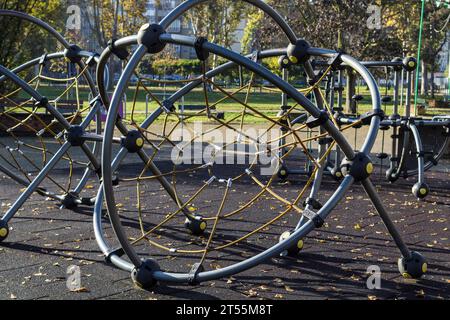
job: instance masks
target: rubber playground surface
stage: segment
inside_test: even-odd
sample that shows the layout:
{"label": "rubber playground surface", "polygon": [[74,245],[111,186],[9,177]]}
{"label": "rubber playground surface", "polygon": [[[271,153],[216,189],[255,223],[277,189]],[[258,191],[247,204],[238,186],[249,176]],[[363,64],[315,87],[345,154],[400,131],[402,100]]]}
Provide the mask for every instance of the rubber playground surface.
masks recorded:
{"label": "rubber playground surface", "polygon": [[[144,291],[134,287],[129,274],[106,263],[96,243],[92,227],[92,208],[82,207],[76,211],[60,210],[55,202],[45,201],[38,195],[33,196],[10,223],[11,230],[10,237],[0,247],[0,299],[190,299],[194,300],[213,299],[364,299],[450,299],[450,245],[449,236],[450,186],[449,163],[448,159],[437,168],[427,173],[427,180],[432,189],[430,196],[424,201],[418,202],[409,191],[414,182],[401,180],[391,185],[375,174],[373,179],[388,210],[408,245],[414,250],[421,252],[428,260],[428,273],[419,281],[403,279],[398,273],[397,264],[399,253],[360,186],[355,185],[328,219],[326,225],[310,234],[305,240],[305,247],[298,258],[278,257],[247,271],[229,278],[203,283],[197,286],[159,284],[151,291]],[[8,178],[0,177],[0,201],[3,212],[17,195]],[[73,265],[80,267],[82,288],[74,292],[67,289],[67,268]],[[375,265],[381,270],[381,288],[373,291],[367,288],[368,268]],[[329,177],[325,180],[323,191],[331,193],[338,185]],[[105,230],[108,238],[115,237],[108,226]],[[236,225],[226,225],[238,229],[240,222],[236,220]],[[300,177],[294,177],[291,183],[295,184]],[[64,179],[65,175],[62,170],[59,179]]]}

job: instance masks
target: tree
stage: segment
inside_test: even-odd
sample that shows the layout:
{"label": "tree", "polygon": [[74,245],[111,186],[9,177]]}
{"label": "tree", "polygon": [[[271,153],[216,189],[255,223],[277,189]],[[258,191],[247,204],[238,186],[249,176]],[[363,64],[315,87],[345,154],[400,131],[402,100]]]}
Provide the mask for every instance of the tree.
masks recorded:
{"label": "tree", "polygon": [[147,9],[147,5],[146,1],[130,0],[94,0],[90,2],[84,1],[80,2],[83,7],[82,11],[87,22],[98,43],[102,47],[106,47],[108,42],[112,39],[115,39],[126,36],[136,34],[141,26],[147,22],[145,14]]}
{"label": "tree", "polygon": [[[215,1],[209,1],[201,5],[195,7],[186,13],[187,18],[190,22],[195,35],[205,37],[212,42],[227,48],[231,48],[234,43],[234,33],[237,28],[244,17],[248,6],[244,1],[222,0],[217,0]],[[215,55],[213,58],[213,68],[217,66],[218,59]]]}
{"label": "tree", "polygon": [[[55,51],[56,45],[56,40],[48,36],[47,32],[37,27],[33,24],[20,19],[5,16],[0,18],[0,28],[2,35],[0,38],[0,64],[7,67],[12,68],[40,55],[51,50]],[[27,13],[46,22],[58,31],[63,33],[65,21],[64,16],[65,12],[64,7],[64,2],[57,0],[49,0],[45,1],[37,0],[17,1],[5,0],[0,3],[0,9],[13,10]]]}
{"label": "tree", "polygon": [[[434,1],[427,1],[425,6],[422,42],[421,65],[422,78],[421,89],[421,94],[428,95],[429,86],[428,83],[428,74],[431,74],[431,93],[434,97],[434,74],[436,71],[436,61],[446,42],[447,21],[450,13],[448,9],[443,5],[439,5]],[[389,6],[390,17],[389,24],[395,26],[394,33],[402,44],[404,54],[413,55],[417,55],[419,40],[421,1],[413,0],[407,0],[396,4]]]}

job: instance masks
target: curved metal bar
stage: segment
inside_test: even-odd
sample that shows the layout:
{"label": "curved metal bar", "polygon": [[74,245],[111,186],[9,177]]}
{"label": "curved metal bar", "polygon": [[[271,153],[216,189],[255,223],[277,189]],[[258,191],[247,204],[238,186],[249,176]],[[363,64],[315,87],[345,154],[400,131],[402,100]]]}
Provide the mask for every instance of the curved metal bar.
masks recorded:
{"label": "curved metal bar", "polygon": [[[30,22],[34,24],[48,32],[55,37],[57,41],[61,44],[67,49],[69,49],[71,45],[62,35],[49,25],[41,20],[25,13],[11,10],[0,10],[0,16],[6,16],[13,17],[25,20]],[[84,75],[89,85],[92,92],[96,92],[96,86],[89,72]],[[84,62],[79,62],[78,64],[82,70],[85,66]]]}
{"label": "curved metal bar", "polygon": [[[296,35],[290,26],[286,22],[284,18],[275,10],[265,2],[261,0],[242,0],[258,8],[271,17],[276,23],[283,31],[286,35],[291,43],[294,44],[298,39]],[[165,29],[167,30],[170,25],[177,19],[182,15],[192,8],[207,2],[211,0],[189,0],[182,3],[161,20],[159,24]]]}
{"label": "curved metal bar", "polygon": [[[113,53],[111,51],[109,47],[108,47],[103,50],[100,56],[97,63],[97,85],[99,94],[103,103],[104,107],[108,110],[110,103],[110,99],[107,93],[108,88],[107,88],[109,81],[105,81],[105,78],[100,75],[104,75],[107,69],[107,65],[108,61]],[[137,36],[134,35],[117,40],[114,43],[114,47],[121,48],[134,45],[137,45]]]}
{"label": "curved metal bar", "polygon": [[69,48],[71,46],[70,45],[63,36],[52,27],[38,18],[31,16],[25,13],[11,10],[0,10],[0,16],[6,16],[15,17],[24,20],[28,21],[42,28],[48,32],[56,38],[65,48]]}
{"label": "curved metal bar", "polygon": [[114,192],[112,188],[112,146],[109,142],[113,140],[114,131],[117,118],[120,101],[128,83],[136,67],[147,52],[146,46],[140,45],[136,50],[130,60],[122,74],[112,98],[106,122],[104,133],[104,141],[102,155],[102,164],[103,188],[106,204],[110,219],[115,231],[118,240],[121,244],[124,251],[135,266],[140,266],[141,260],[130,244],[126,235],[123,230],[119,215],[114,204],[115,202]]}
{"label": "curved metal bar", "polygon": [[[117,112],[121,98],[136,67],[147,51],[142,45],[137,48],[126,67],[120,79],[112,99],[105,129],[105,141],[103,148],[102,166],[104,179],[103,192],[111,222],[124,251],[137,268],[142,264],[141,260],[129,242],[123,228],[115,204],[115,198],[112,186],[112,145],[108,142],[112,141],[117,118]],[[204,49],[210,52],[226,58],[237,64],[241,65],[265,79],[271,82],[307,110],[312,116],[317,116],[321,113],[316,106],[293,87],[261,66],[251,60],[231,51],[211,43],[205,42]],[[236,266],[217,271],[210,271],[199,275],[199,282],[222,276],[231,272],[235,273],[253,266],[257,263],[285,250],[291,244],[305,235],[314,228],[313,223],[306,223],[291,237],[287,241],[267,250],[261,254]],[[346,177],[334,195],[329,199],[320,212],[321,216],[326,217],[342,198],[353,182],[353,177]],[[163,41],[180,45],[194,46],[196,38],[184,36],[165,34],[159,38]],[[329,120],[324,127],[343,149],[352,150],[341,133]],[[166,274],[162,273],[156,273],[155,278],[160,277],[162,281]],[[183,282],[186,275],[177,275]]]}
{"label": "curved metal bar", "polygon": [[424,156],[420,154],[423,152],[423,145],[420,136],[419,132],[415,124],[411,123],[409,127],[412,132],[415,141],[416,147],[416,151],[419,153],[417,159],[418,157],[418,182],[423,184],[424,180]]}
{"label": "curved metal bar", "polygon": [[[55,153],[51,159],[32,182],[28,185],[26,190],[21,194],[12,207],[10,207],[2,219],[6,221],[10,220],[31,194],[38,189],[43,180],[48,173],[72,146],[66,141],[61,148]],[[37,101],[41,101],[43,97],[26,82],[11,71],[0,65],[0,75],[7,77],[33,98]],[[46,108],[55,119],[66,129],[70,127],[69,123],[62,114],[58,112],[55,108],[48,103]],[[90,112],[81,125],[84,127],[91,121],[95,114],[99,115],[99,108],[97,107]],[[83,150],[89,159],[95,159],[95,156],[86,146]],[[92,165],[97,169],[99,165],[96,160]],[[87,168],[85,173],[91,170],[90,168]]]}
{"label": "curved metal bar", "polygon": [[[303,238],[312,231],[315,227],[312,221],[308,221],[292,234],[289,238],[284,241],[279,243],[263,252],[251,258],[233,265],[221,269],[198,273],[196,279],[200,282],[208,281],[233,275],[249,269],[281,253],[294,245],[298,240]],[[338,204],[352,185],[354,181],[352,177],[347,176],[329,200],[319,212],[320,217],[325,220],[332,211]],[[156,271],[153,276],[156,280],[164,282],[179,282],[179,283],[188,281],[191,275],[187,274],[168,273],[160,271]]]}

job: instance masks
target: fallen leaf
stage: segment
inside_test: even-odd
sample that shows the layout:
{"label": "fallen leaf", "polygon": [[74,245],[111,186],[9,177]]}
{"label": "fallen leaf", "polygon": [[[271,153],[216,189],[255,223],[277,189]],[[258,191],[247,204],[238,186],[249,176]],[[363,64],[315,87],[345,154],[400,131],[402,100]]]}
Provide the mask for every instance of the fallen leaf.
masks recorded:
{"label": "fallen leaf", "polygon": [[77,293],[86,293],[90,292],[87,288],[83,287],[79,287],[81,288],[77,288],[70,291],[72,292]]}
{"label": "fallen leaf", "polygon": [[296,290],[294,290],[288,286],[285,286],[285,290],[288,292],[293,292]]}

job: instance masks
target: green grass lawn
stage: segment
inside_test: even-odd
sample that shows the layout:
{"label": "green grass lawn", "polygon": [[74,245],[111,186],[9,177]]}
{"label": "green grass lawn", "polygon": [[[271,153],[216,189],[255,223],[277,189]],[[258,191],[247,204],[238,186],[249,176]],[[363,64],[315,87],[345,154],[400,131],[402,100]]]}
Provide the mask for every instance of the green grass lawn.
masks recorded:
{"label": "green grass lawn", "polygon": [[[158,103],[151,98],[147,105],[146,100],[147,92],[141,88],[135,98],[136,87],[129,87],[126,94],[128,103],[126,105],[127,120],[131,118],[132,109],[134,104],[134,120],[139,123],[145,119],[147,112],[150,113],[158,107]],[[281,105],[281,98],[280,93],[257,89],[253,90],[249,97],[248,104],[252,107],[271,117],[275,116]],[[232,99],[228,98],[217,105],[217,110],[225,112],[225,121],[229,120],[237,116],[236,111],[242,110],[242,105]],[[185,96],[183,101],[179,101],[176,105],[177,109],[182,102],[186,105],[205,105],[205,100],[202,88],[197,88]],[[357,88],[357,93],[364,96],[364,100],[358,103],[358,113],[362,114],[371,110],[371,102],[369,92],[365,86]],[[149,87],[151,93],[156,95],[159,100],[163,100],[176,92],[177,88],[173,87],[167,87],[166,89],[159,87]],[[61,92],[61,88],[46,86],[41,86],[39,90],[41,94],[50,98],[54,98]],[[207,93],[210,105],[224,98],[224,94],[217,90],[216,91]],[[450,114],[450,110],[446,109],[436,109],[428,108],[426,117],[430,117],[441,114]],[[89,90],[85,87],[81,87],[80,94],[80,98],[83,102],[84,106],[87,107],[89,102]],[[387,114],[393,114],[393,104],[392,102],[382,106]],[[235,94],[235,98],[244,101],[246,96],[245,89],[243,92]],[[247,119],[247,121],[261,122],[265,120],[259,117],[252,117],[252,119]],[[195,117],[195,121],[207,121],[207,117]],[[228,88],[226,92],[230,93],[234,92],[238,88]],[[386,94],[385,88],[380,88],[382,96]],[[386,93],[390,96],[393,96],[393,88]],[[400,115],[405,113],[404,107],[400,107]],[[62,99],[73,100],[72,96],[67,96]],[[134,99],[137,102],[133,103]]]}

